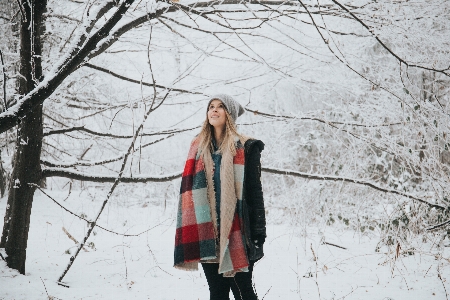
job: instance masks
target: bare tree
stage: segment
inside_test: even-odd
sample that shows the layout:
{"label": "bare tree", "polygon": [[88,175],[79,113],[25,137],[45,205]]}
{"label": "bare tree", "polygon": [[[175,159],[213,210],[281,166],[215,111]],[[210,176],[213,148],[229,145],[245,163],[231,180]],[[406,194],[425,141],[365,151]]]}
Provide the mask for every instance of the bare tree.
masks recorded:
{"label": "bare tree", "polygon": [[42,51],[42,45],[41,38],[44,32],[44,21],[43,17],[46,10],[47,1],[23,1],[18,4],[22,14],[20,36],[21,45],[20,50],[20,65],[19,94],[24,96],[16,105],[19,109],[12,115],[8,109],[3,115],[7,125],[3,132],[18,123],[18,130],[13,172],[11,176],[7,210],[5,216],[5,221],[0,246],[5,248],[7,255],[6,261],[9,267],[16,269],[23,274],[25,273],[25,265],[28,234],[32,203],[35,187],[42,178],[40,159],[43,135],[42,116],[43,102],[63,80],[67,76],[77,68],[87,54],[94,48],[97,43],[121,18],[121,14],[127,10],[128,6],[132,1],[122,3],[107,25],[90,40],[89,48],[89,39],[83,49],[73,49],[72,56],[65,63],[59,71],[59,75],[53,75],[49,83],[42,75],[41,57]]}

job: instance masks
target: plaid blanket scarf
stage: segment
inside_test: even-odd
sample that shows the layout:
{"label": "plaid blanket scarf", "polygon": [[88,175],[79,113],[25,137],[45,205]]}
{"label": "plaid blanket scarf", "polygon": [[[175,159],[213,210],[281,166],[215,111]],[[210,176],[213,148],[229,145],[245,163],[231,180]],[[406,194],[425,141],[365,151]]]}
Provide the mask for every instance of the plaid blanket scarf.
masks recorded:
{"label": "plaid blanket scarf", "polygon": [[219,262],[219,272],[227,276],[234,276],[235,272],[248,271],[248,262],[241,224],[243,224],[242,217],[242,202],[245,158],[243,145],[238,139],[236,143],[236,153],[234,157],[230,154],[224,153],[222,157],[221,170],[221,218],[220,233],[217,232],[214,185],[212,181],[213,173],[213,164],[210,152],[201,154],[198,148],[200,141],[196,137],[191,144],[182,177],[177,217],[177,223],[175,239],[174,266],[186,270],[198,270],[198,261],[205,262]]}

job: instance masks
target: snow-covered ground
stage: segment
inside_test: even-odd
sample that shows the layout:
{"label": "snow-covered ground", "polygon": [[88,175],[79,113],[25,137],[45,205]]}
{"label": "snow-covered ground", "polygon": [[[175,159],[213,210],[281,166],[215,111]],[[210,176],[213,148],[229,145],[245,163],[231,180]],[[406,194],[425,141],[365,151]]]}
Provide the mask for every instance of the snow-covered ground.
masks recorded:
{"label": "snow-covered ground", "polygon": [[[175,204],[174,198],[167,202],[153,198],[151,192],[147,196],[148,202],[133,198],[134,193],[123,192],[109,203],[98,224],[116,232],[134,234],[153,228],[137,237],[124,237],[97,229],[67,275],[63,280],[69,287],[61,286],[55,283],[69,262],[69,253],[74,253],[76,243],[63,231],[63,227],[75,240],[81,241],[87,228],[84,222],[60,208],[38,190],[33,205],[25,277],[7,268],[4,262],[0,260],[0,299],[209,299],[208,287],[202,271],[186,272],[172,268],[173,252]],[[354,232],[333,227],[309,227],[300,229],[283,224],[268,224],[268,237],[265,247],[266,256],[255,266],[254,283],[260,299],[440,299],[446,299],[446,289],[450,292],[449,250],[441,250],[441,256],[436,256],[436,252],[421,250],[409,255],[400,249],[399,257],[395,258],[394,248],[386,255],[387,247],[376,253],[377,235],[369,239]],[[87,188],[83,191],[72,191],[69,198],[59,192],[49,190],[45,191],[77,214],[85,214],[89,220],[99,208],[104,193],[94,188]],[[5,211],[6,198],[1,198],[0,211]],[[142,185],[134,189],[143,189]],[[333,245],[345,247],[341,249]],[[442,281],[438,276],[440,271]]]}

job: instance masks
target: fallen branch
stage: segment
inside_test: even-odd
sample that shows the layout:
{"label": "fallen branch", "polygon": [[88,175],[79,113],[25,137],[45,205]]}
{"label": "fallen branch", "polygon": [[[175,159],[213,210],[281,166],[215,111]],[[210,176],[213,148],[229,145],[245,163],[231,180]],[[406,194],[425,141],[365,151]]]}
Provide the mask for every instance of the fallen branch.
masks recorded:
{"label": "fallen branch", "polygon": [[325,241],[322,243],[328,245],[332,246],[346,250],[348,249],[346,248],[342,246],[341,246],[331,243]]}

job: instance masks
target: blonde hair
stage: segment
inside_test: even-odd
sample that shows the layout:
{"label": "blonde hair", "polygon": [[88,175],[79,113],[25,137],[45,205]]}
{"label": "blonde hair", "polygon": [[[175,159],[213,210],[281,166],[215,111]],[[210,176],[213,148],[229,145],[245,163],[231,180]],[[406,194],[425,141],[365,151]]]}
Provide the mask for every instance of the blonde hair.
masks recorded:
{"label": "blonde hair", "polygon": [[[223,140],[221,144],[218,149],[220,153],[224,153],[228,151],[234,156],[236,155],[235,137],[237,137],[243,145],[245,143],[246,137],[238,133],[236,126],[229,112],[225,108],[225,113],[226,117],[224,133],[225,135]],[[207,115],[205,120],[202,126],[201,132],[199,134],[199,148],[201,152],[208,151],[213,152],[214,150],[212,139],[214,135],[214,131],[213,126],[209,122]],[[219,99],[212,99],[215,100],[221,100]]]}

